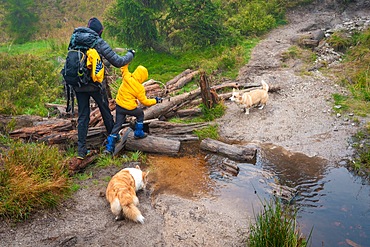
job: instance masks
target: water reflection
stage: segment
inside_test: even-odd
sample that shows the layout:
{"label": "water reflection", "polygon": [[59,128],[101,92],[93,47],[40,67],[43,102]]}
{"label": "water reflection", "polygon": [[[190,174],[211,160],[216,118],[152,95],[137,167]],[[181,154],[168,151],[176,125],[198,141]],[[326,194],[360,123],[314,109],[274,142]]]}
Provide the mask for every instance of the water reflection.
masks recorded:
{"label": "water reflection", "polygon": [[265,145],[262,149],[257,165],[263,169],[275,174],[275,183],[280,185],[287,186],[294,189],[295,193],[290,202],[295,204],[298,208],[298,220],[303,232],[307,237],[313,226],[313,232],[311,241],[313,246],[370,246],[370,188],[369,183],[353,175],[345,167],[335,167],[329,164],[328,161],[315,157],[308,157],[303,154],[289,152],[280,147],[272,145]]}
{"label": "water reflection", "polygon": [[[262,169],[270,171],[275,174],[275,178],[274,183],[278,185],[284,185],[282,193],[284,193],[284,189],[289,189],[285,194],[290,204],[295,203],[307,207],[318,207],[318,198],[325,195],[323,189],[325,182],[323,179],[325,175],[326,168],[328,167],[328,162],[322,158],[316,157],[309,157],[301,153],[293,153],[286,150],[284,148],[269,144],[265,144],[262,148],[260,155],[257,160],[257,165],[261,167]],[[279,191],[275,189],[274,193],[279,195]]]}
{"label": "water reflection", "polygon": [[[303,154],[290,152],[280,147],[271,144],[262,146],[258,153],[256,164],[237,163],[215,155],[207,155],[189,150],[189,154],[182,157],[167,157],[150,155],[149,160],[151,168],[150,182],[154,190],[154,196],[160,193],[168,193],[204,201],[205,205],[214,210],[236,210],[244,212],[246,215],[253,216],[253,212],[259,212],[261,208],[261,200],[268,199],[273,195],[277,195],[298,208],[298,222],[303,233],[307,236],[313,227],[312,246],[370,246],[370,184],[353,175],[345,167],[335,167],[326,160],[316,157],[309,157]],[[217,163],[225,162],[237,165],[239,169],[237,176],[230,175],[221,170],[217,169]]]}

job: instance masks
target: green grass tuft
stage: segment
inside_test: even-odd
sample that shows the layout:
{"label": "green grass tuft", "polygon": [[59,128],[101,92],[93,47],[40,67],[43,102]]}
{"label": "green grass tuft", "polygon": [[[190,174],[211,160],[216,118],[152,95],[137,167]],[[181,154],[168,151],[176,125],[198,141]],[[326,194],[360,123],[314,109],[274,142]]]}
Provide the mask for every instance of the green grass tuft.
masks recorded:
{"label": "green grass tuft", "polygon": [[300,247],[307,246],[308,239],[307,241],[299,231],[296,221],[297,212],[283,204],[277,199],[263,203],[263,211],[255,216],[256,224],[250,224],[250,233],[248,241],[248,247],[255,247],[284,246],[291,247]]}
{"label": "green grass tuft", "polygon": [[194,134],[197,135],[200,140],[202,140],[208,138],[215,139],[216,141],[219,137],[218,129],[218,125],[210,125],[208,126],[194,131]]}

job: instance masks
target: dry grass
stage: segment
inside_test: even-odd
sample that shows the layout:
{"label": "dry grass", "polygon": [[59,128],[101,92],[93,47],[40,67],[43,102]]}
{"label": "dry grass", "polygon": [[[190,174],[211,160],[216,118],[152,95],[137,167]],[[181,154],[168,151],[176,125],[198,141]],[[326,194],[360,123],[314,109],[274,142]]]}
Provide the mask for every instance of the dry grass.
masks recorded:
{"label": "dry grass", "polygon": [[63,160],[59,150],[55,147],[50,147],[43,144],[24,144],[20,142],[14,142],[1,151],[0,162],[0,217],[6,219],[13,221],[18,221],[26,219],[31,213],[37,210],[46,208],[55,207],[69,192],[70,184]]}

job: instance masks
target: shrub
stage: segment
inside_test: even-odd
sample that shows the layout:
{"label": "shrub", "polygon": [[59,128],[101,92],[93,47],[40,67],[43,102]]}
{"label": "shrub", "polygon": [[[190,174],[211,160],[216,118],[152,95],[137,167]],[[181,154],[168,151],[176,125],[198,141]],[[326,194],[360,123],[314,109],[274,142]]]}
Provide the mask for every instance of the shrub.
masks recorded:
{"label": "shrub", "polygon": [[11,56],[4,53],[0,62],[0,78],[2,78],[1,82],[0,103],[0,114],[12,114],[16,115],[25,114],[32,114],[44,116],[47,116],[48,112],[47,108],[43,105],[47,102],[52,102],[63,92],[61,88],[62,86],[59,82],[59,76],[53,64],[37,56],[27,54]]}
{"label": "shrub", "polygon": [[18,221],[26,219],[32,213],[39,209],[54,207],[69,193],[69,183],[67,169],[65,168],[62,155],[56,147],[50,147],[43,144],[24,144],[20,142],[14,142],[9,144],[9,148],[2,150],[0,157],[0,218],[6,218]]}
{"label": "shrub", "polygon": [[350,36],[345,32],[335,32],[328,38],[327,42],[330,46],[334,48],[334,50],[343,52],[347,50],[351,45],[352,44],[352,40]]}

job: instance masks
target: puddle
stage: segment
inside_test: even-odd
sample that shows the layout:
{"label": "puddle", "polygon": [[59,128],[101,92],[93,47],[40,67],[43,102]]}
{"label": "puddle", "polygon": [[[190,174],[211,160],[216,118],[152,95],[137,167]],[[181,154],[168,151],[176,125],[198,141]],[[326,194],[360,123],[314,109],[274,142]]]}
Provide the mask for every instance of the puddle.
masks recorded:
{"label": "puddle", "polygon": [[311,240],[312,246],[370,246],[370,184],[358,177],[353,175],[345,167],[335,167],[323,159],[311,157],[298,153],[291,153],[280,147],[272,145],[264,145],[258,153],[256,164],[242,163],[235,163],[239,168],[239,173],[235,176],[220,169],[214,164],[225,162],[229,163],[234,162],[219,156],[200,153],[188,148],[186,152],[190,154],[183,157],[169,157],[153,155],[149,155],[148,161],[151,165],[150,183],[154,191],[152,195],[164,194],[173,194],[196,200],[202,200],[208,207],[220,210],[244,210],[246,215],[253,216],[253,211],[260,212],[261,206],[261,200],[268,199],[277,194],[285,202],[296,206],[298,210],[297,220],[302,231],[307,237],[313,226]]}
{"label": "puddle", "polygon": [[209,173],[209,168],[204,159],[204,155],[198,154],[194,156],[178,157],[154,156],[150,155],[148,158],[148,162],[151,166],[150,176],[148,178],[153,190],[153,196],[163,193],[166,194],[173,194],[188,198],[199,198],[212,196],[212,191],[215,185],[215,181],[210,178]]}

